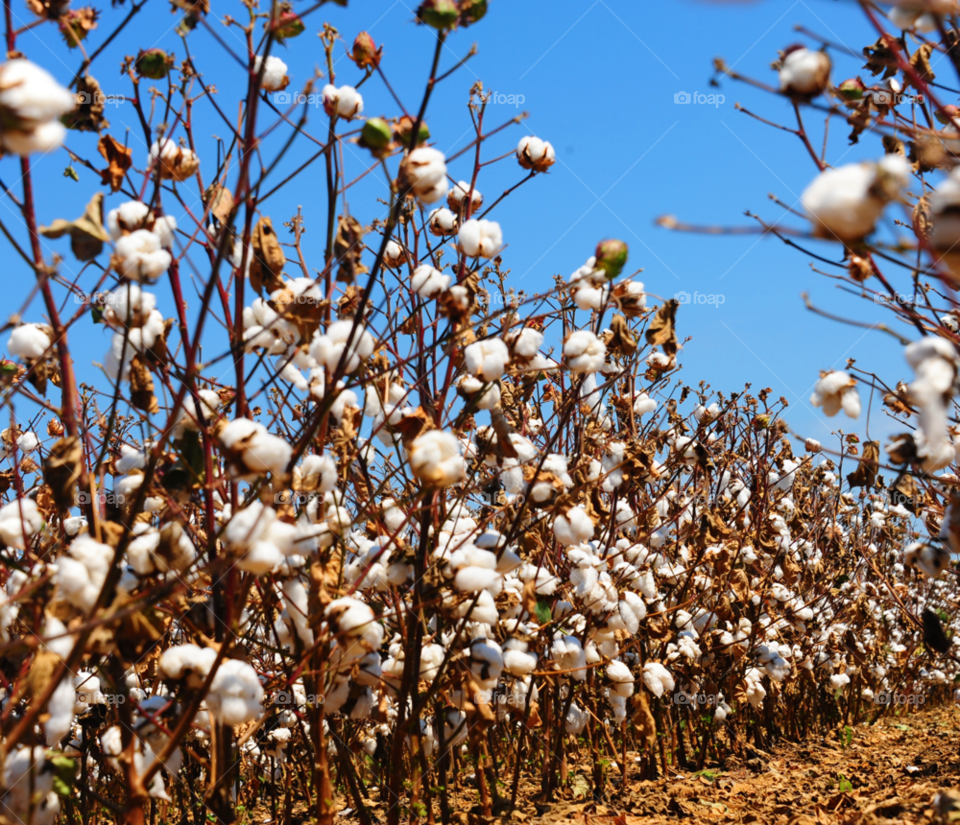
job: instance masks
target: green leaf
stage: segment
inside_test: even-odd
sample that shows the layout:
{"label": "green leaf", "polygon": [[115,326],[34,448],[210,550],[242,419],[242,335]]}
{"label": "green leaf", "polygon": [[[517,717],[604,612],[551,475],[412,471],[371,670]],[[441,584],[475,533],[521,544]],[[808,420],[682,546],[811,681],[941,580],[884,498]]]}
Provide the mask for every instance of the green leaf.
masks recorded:
{"label": "green leaf", "polygon": [[552,618],[552,613],[549,604],[543,600],[538,600],[536,608],[536,616],[538,621],[541,625],[550,622]]}
{"label": "green leaf", "polygon": [[63,173],[64,177],[70,178],[79,183],[79,176],[77,172],[72,165],[68,165]]}

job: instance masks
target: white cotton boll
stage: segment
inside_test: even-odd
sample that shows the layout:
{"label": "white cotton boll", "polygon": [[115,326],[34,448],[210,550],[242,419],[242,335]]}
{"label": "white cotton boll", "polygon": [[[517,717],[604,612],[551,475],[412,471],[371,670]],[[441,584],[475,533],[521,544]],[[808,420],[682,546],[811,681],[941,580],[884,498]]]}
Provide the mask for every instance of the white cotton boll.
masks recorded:
{"label": "white cotton boll", "polygon": [[468,257],[492,258],[503,249],[503,240],[502,231],[499,223],[483,219],[472,219],[467,221],[460,227],[457,238],[460,250]]}
{"label": "white cotton boll", "polygon": [[849,242],[860,240],[872,231],[886,204],[897,197],[910,178],[910,165],[906,159],[898,155],[886,155],[881,161],[847,165],[825,170],[809,186],[802,195],[802,203],[814,224],[816,233],[825,239]]}
{"label": "white cotton boll", "polygon": [[76,690],[72,679],[66,677],[57,687],[50,699],[47,708],[49,718],[43,723],[44,737],[46,744],[55,748],[71,729],[75,716],[74,710],[75,704]]}
{"label": "white cotton boll", "polygon": [[[18,747],[6,757],[2,777],[2,785],[6,792],[0,799],[0,812],[9,822],[24,823],[30,822],[34,825],[54,825],[60,810],[59,796],[53,789],[55,773],[45,760],[46,750],[41,744],[32,748]],[[0,73],[0,82],[4,76]]]}
{"label": "white cotton boll", "polygon": [[4,124],[0,134],[0,143],[4,151],[24,156],[33,152],[44,152],[52,150],[63,143],[66,131],[59,121],[60,116],[71,112],[77,104],[72,93],[61,85],[47,71],[25,59],[15,58],[0,65],[0,118]]}
{"label": "white cotton boll", "polygon": [[609,680],[614,683],[614,690],[618,696],[628,698],[633,695],[635,678],[627,665],[620,661],[613,661],[607,666],[606,675]]}
{"label": "white cotton boll", "polygon": [[316,455],[310,455],[305,457],[300,467],[303,489],[310,491],[316,490],[322,493],[330,492],[336,488],[338,475],[336,461],[330,456],[325,454],[320,456]]}
{"label": "white cotton boll", "polygon": [[454,582],[455,587],[462,592],[475,592],[493,587],[501,580],[501,575],[494,570],[473,566],[463,568],[457,572]]}
{"label": "white cotton boll", "polygon": [[471,183],[464,181],[460,181],[450,189],[447,198],[448,204],[452,210],[459,212],[468,195],[471,195],[470,202],[472,211],[479,210],[483,202],[483,196],[478,190],[474,189],[471,194]]}
{"label": "white cotton boll", "polygon": [[432,430],[418,436],[411,444],[409,450],[409,461],[413,472],[423,483],[436,487],[447,487],[463,481],[466,476],[466,466],[463,458],[460,454],[460,442],[453,434],[437,430]]}
{"label": "white cotton boll", "polygon": [[120,457],[115,460],[115,468],[117,473],[122,474],[126,474],[133,470],[144,469],[146,465],[146,455],[130,445],[123,444],[120,448]]}
{"label": "white cotton boll", "polygon": [[456,383],[458,392],[466,399],[470,400],[475,408],[481,410],[491,410],[500,406],[501,400],[500,386],[496,383],[486,383],[482,380],[471,375],[464,375]]}
{"label": "white cotton boll", "polygon": [[564,344],[563,353],[568,366],[573,373],[592,373],[599,372],[603,366],[606,355],[606,346],[598,337],[588,330],[579,330],[570,334]]}
{"label": "white cotton boll", "polygon": [[645,393],[640,392],[634,398],[633,408],[634,412],[638,417],[656,411],[656,401],[652,399]]}
{"label": "white cotton boll", "polygon": [[670,673],[662,664],[655,662],[648,662],[644,665],[643,672],[643,681],[646,686],[657,698],[661,698],[664,694],[672,692],[675,688],[675,682],[673,677]]}
{"label": "white cotton boll", "polygon": [[508,648],[503,654],[504,669],[506,672],[519,677],[523,677],[533,672],[536,667],[537,661],[537,655],[531,652]]}
{"label": "white cotton boll", "polygon": [[44,525],[44,519],[34,500],[27,498],[13,500],[0,508],[0,539],[8,546],[23,550],[26,546],[26,541],[38,533]]}
{"label": "white cotton boll", "polygon": [[119,262],[117,266],[118,272],[123,276],[139,282],[155,280],[168,269],[172,261],[171,254],[162,247],[160,236],[146,229],[140,229],[122,237],[116,243],[115,257]]}
{"label": "white cotton boll", "polygon": [[447,173],[444,154],[433,147],[420,147],[411,151],[401,166],[401,176],[417,199],[423,204],[429,205],[438,201],[446,195],[448,190]]}
{"label": "white cotton boll", "polygon": [[574,289],[573,294],[574,301],[578,308],[585,311],[594,310],[599,310],[609,301],[610,289],[608,285],[602,285],[600,286],[579,286]]}
{"label": "white cotton boll", "polygon": [[464,353],[465,367],[470,374],[481,378],[487,382],[497,380],[503,375],[510,360],[510,355],[506,344],[501,338],[491,338],[472,343],[465,348]]}
{"label": "white cotton boll", "polygon": [[350,120],[362,113],[363,109],[363,99],[354,87],[345,85],[337,88],[329,84],[323,88],[322,93],[325,111],[329,115],[336,115],[345,119]]}
{"label": "white cotton boll", "polygon": [[[924,460],[923,469],[929,472],[947,465],[953,460],[953,447],[948,430],[949,425],[947,403],[951,396],[957,373],[958,358],[954,346],[943,338],[925,337],[907,346],[905,353],[908,362],[916,374],[916,380],[910,384],[908,390],[912,403],[919,408],[919,424],[924,436],[922,448],[918,447],[918,455]],[[947,456],[945,461],[939,460],[940,455]]]}
{"label": "white cotton boll", "polygon": [[293,451],[292,446],[282,439],[269,433],[263,425],[247,419],[239,418],[225,425],[218,436],[225,448],[237,454],[241,466],[233,469],[239,470],[241,475],[257,475],[269,472],[277,476],[284,475],[292,457]]}
{"label": "white cotton boll", "polygon": [[234,726],[248,722],[260,715],[263,710],[262,703],[264,692],[256,672],[248,663],[233,659],[224,659],[217,670],[205,700],[211,714],[223,724]]}
{"label": "white cotton boll", "polygon": [[444,275],[438,270],[428,264],[423,264],[414,270],[411,280],[411,287],[418,296],[424,299],[430,298],[442,292],[448,288],[452,279],[450,275]]}
{"label": "white cotton boll", "polygon": [[[332,375],[343,357],[344,359],[344,373],[348,374],[357,370],[373,353],[375,345],[374,339],[360,323],[354,332],[354,320],[341,320],[331,324],[324,335],[316,331],[310,346],[310,354],[320,365],[325,366]],[[347,340],[351,341],[349,352],[347,348]]]}
{"label": "white cotton boll", "polygon": [[295,389],[302,392],[307,390],[309,387],[308,381],[292,362],[285,364],[279,372],[278,377],[288,383]]}
{"label": "white cotton boll", "polygon": [[97,542],[88,534],[81,534],[70,544],[65,555],[58,560],[58,568],[55,578],[59,586],[60,593],[67,601],[85,612],[91,610],[96,602],[114,558],[114,550],[107,545]]}
{"label": "white cotton boll", "polygon": [[42,357],[46,351],[50,349],[52,345],[51,338],[41,325],[33,323],[26,323],[14,328],[7,343],[7,349],[11,356],[27,359],[34,359]]}
{"label": "white cotton boll", "polygon": [[194,644],[184,644],[171,647],[162,653],[158,661],[158,667],[161,674],[167,679],[176,680],[186,678],[189,687],[196,689],[202,686],[217,656],[217,651],[212,648],[201,648]]}
{"label": "white cotton boll", "polygon": [[515,331],[505,336],[512,355],[522,359],[531,359],[538,355],[544,340],[543,332],[527,327],[525,327],[518,332]]}
{"label": "white cotton boll", "polygon": [[372,609],[361,600],[350,597],[343,597],[332,602],[328,605],[325,614],[335,628],[338,633],[354,638],[360,638],[374,650],[380,647],[383,637],[383,627],[376,622]]}
{"label": "white cotton boll", "polygon": [[824,90],[829,79],[831,64],[829,57],[823,52],[810,50],[805,48],[798,48],[785,55],[779,73],[780,86],[782,91],[806,96],[818,94]]}
{"label": "white cotton boll", "polygon": [[258,73],[263,70],[261,89],[267,92],[281,91],[286,88],[290,81],[287,75],[288,66],[276,56],[268,56],[265,62],[261,56],[257,55],[254,61],[254,71]]}
{"label": "white cotton boll", "polygon": [[576,545],[589,540],[593,537],[595,528],[594,524],[584,509],[577,507],[573,507],[568,510],[565,515],[558,516],[554,524],[554,533],[559,542],[566,546]]}
{"label": "white cotton boll", "polygon": [[309,649],[314,643],[314,635],[309,626],[308,617],[308,596],[306,588],[299,579],[288,579],[283,582],[282,590],[284,599],[287,606],[287,611],[294,625],[296,631],[303,643],[305,648]]}
{"label": "white cotton boll", "polygon": [[551,144],[534,136],[524,136],[519,142],[516,152],[518,161],[522,168],[543,172],[555,163],[555,150]]}
{"label": "white cotton boll", "polygon": [[397,268],[405,262],[406,258],[403,248],[395,241],[391,239],[387,244],[384,254],[383,259],[385,265],[390,268]]}
{"label": "white cotton boll", "polygon": [[821,377],[817,382],[810,400],[811,404],[816,407],[822,407],[826,415],[830,417],[835,415],[842,409],[847,416],[853,418],[858,418],[861,410],[860,398],[856,388],[856,382],[848,373],[841,371],[830,371]]}
{"label": "white cotton boll", "polygon": [[116,241],[125,234],[139,229],[146,228],[152,219],[152,214],[148,205],[139,201],[129,201],[110,211],[107,216],[107,227],[112,239]]}
{"label": "white cotton boll", "polygon": [[428,217],[428,225],[430,232],[434,235],[442,237],[458,233],[458,216],[444,206],[431,211]]}
{"label": "white cotton boll", "polygon": [[581,734],[587,723],[589,716],[588,711],[581,709],[575,702],[571,704],[565,720],[565,729],[566,733],[576,735]]}

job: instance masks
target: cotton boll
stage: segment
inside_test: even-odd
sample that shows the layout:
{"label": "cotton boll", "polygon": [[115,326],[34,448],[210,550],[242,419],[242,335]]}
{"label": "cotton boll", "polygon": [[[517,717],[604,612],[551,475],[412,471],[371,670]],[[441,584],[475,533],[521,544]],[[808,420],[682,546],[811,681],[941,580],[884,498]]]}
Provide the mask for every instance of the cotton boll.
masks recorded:
{"label": "cotton boll", "polygon": [[335,489],[338,477],[336,460],[325,454],[321,456],[315,455],[306,456],[300,466],[301,480],[301,489],[308,492],[316,491],[322,493],[326,493]]}
{"label": "cotton boll", "polygon": [[220,432],[219,437],[224,447],[232,453],[236,460],[231,465],[232,471],[239,477],[257,476],[269,472],[276,476],[284,475],[292,457],[292,447],[284,440],[269,433],[262,424],[241,418],[228,423]]}
{"label": "cotton boll", "polygon": [[457,234],[459,227],[457,215],[445,207],[435,209],[431,211],[428,217],[428,228],[433,235],[441,237]]}
{"label": "cotton boll", "polygon": [[956,348],[943,338],[925,337],[907,346],[905,353],[908,362],[916,374],[916,380],[910,384],[908,389],[912,403],[919,408],[919,424],[924,436],[922,452],[918,449],[919,458],[925,459],[923,470],[931,472],[940,454],[948,454],[952,462],[953,445],[948,434],[948,414],[947,403],[952,397],[957,374],[958,361]]}
{"label": "cotton boll", "polygon": [[119,274],[138,282],[155,280],[168,269],[172,261],[171,254],[162,247],[160,236],[142,228],[120,238],[116,243],[115,257]]}
{"label": "cotton boll", "polygon": [[224,659],[217,670],[205,700],[212,715],[224,724],[231,726],[242,724],[258,717],[263,711],[262,703],[264,692],[255,670],[248,663],[233,659]]}
{"label": "cotton boll", "polygon": [[450,189],[447,197],[447,201],[450,209],[459,214],[469,194],[470,198],[471,211],[477,211],[482,207],[483,201],[483,196],[478,190],[473,189],[471,193],[471,183],[464,181],[460,181]]}
{"label": "cotton boll", "polygon": [[573,373],[592,373],[599,372],[603,366],[606,356],[606,345],[589,330],[579,330],[570,334],[564,344],[563,353],[568,366]]}
{"label": "cotton boll", "polygon": [[560,543],[566,546],[576,545],[589,540],[593,537],[595,528],[594,524],[583,508],[575,507],[569,509],[564,516],[558,516],[554,524],[554,534]]}
{"label": "cotton boll", "polygon": [[555,163],[555,152],[553,147],[550,143],[533,136],[524,136],[519,142],[516,152],[518,161],[522,168],[540,172],[544,172]]}
{"label": "cotton boll", "polygon": [[339,117],[350,120],[360,115],[363,110],[363,99],[354,87],[343,85],[339,89],[329,84],[323,88],[322,93],[324,108],[327,114],[332,116],[335,114]]}
{"label": "cotton boll", "polygon": [[60,593],[67,601],[85,612],[89,612],[96,602],[114,558],[114,550],[107,545],[97,542],[88,534],[83,534],[74,539],[67,549],[67,553],[58,560],[58,567],[55,578],[59,586]]}
{"label": "cotton boll", "polygon": [[[321,365],[325,366],[331,374],[335,373],[341,360],[344,360],[344,373],[348,374],[357,370],[373,353],[375,343],[373,337],[367,332],[362,324],[355,325],[353,320],[342,320],[330,324],[325,334],[316,332],[310,346],[310,355]],[[348,351],[347,346],[348,339],[351,343]]]}
{"label": "cotton boll", "polygon": [[448,188],[446,177],[447,170],[443,153],[433,147],[419,147],[410,152],[401,165],[401,179],[421,204],[431,204],[437,202],[447,194]]}
{"label": "cotton boll", "polygon": [[418,296],[424,299],[434,297],[448,288],[451,282],[451,276],[443,274],[438,270],[427,264],[423,264],[414,270],[411,280],[411,287]]}
{"label": "cotton boll", "polygon": [[675,682],[673,677],[670,673],[662,664],[655,662],[648,662],[644,665],[643,672],[643,681],[646,686],[657,698],[661,698],[664,694],[672,692],[675,688]]}
{"label": "cotton boll", "polygon": [[287,65],[276,56],[268,56],[264,62],[262,56],[256,55],[254,63],[254,71],[259,74],[261,70],[263,71],[261,87],[263,91],[270,92],[280,91],[286,88],[291,80],[287,75]]}
{"label": "cotton boll", "polygon": [[28,498],[14,499],[14,500],[0,508],[0,539],[8,546],[24,550],[27,541],[40,532],[44,524],[44,519],[34,500]]}
{"label": "cotton boll", "polygon": [[898,155],[886,155],[880,162],[852,164],[823,171],[803,193],[801,200],[813,223],[817,234],[826,239],[853,242],[861,239],[872,231],[886,204],[897,197],[910,178],[910,167],[906,159]]}
{"label": "cotton boll", "polygon": [[465,366],[469,373],[488,382],[500,379],[510,361],[510,355],[506,343],[500,338],[491,338],[472,343],[465,348],[464,353]]}
{"label": "cotton boll", "polygon": [[860,415],[861,405],[859,395],[856,389],[856,382],[848,373],[841,371],[830,371],[823,375],[817,382],[810,400],[811,404],[816,407],[822,407],[826,415],[830,417],[835,415],[842,409],[848,417],[856,418]]}
{"label": "cotton boll", "polygon": [[151,162],[159,163],[162,178],[183,182],[197,173],[201,161],[192,150],[184,146],[178,146],[171,138],[165,138],[152,144],[149,155]]}
{"label": "cotton boll", "polygon": [[76,102],[72,93],[57,82],[47,71],[25,59],[15,57],[0,66],[0,119],[4,124],[0,134],[0,144],[5,152],[26,156],[33,152],[45,152],[62,145],[66,132],[59,120],[60,116],[67,114],[75,108]]}
{"label": "cotton boll", "polygon": [[511,643],[507,642],[507,648],[503,655],[504,669],[506,672],[519,677],[523,677],[533,672],[536,667],[537,661],[537,657],[535,653],[509,647]]}
{"label": "cotton boll", "polygon": [[589,717],[588,711],[581,709],[575,702],[570,705],[565,722],[565,730],[567,734],[579,735],[584,729]]}
{"label": "cotton boll", "polygon": [[467,221],[460,227],[457,238],[459,248],[467,257],[478,258],[490,258],[496,256],[503,248],[503,240],[502,231],[499,223],[483,219],[472,219]]}
{"label": "cotton boll", "polygon": [[[55,773],[45,760],[46,750],[43,746],[38,745],[31,748],[20,746],[6,756],[2,777],[2,785],[6,792],[0,800],[0,812],[8,821],[20,823],[31,822],[35,825],[54,825],[60,810],[59,796],[53,789]],[[0,73],[0,82],[4,76]]]}
{"label": "cotton boll", "polygon": [[459,441],[454,435],[438,430],[432,430],[418,436],[411,444],[409,450],[409,459],[412,471],[422,482],[434,487],[447,487],[464,480],[466,473],[466,466],[459,450]]}
{"label": "cotton boll", "polygon": [[17,325],[13,330],[7,343],[7,350],[12,356],[27,359],[36,359],[42,357],[52,346],[51,336],[48,332],[49,328],[35,323]]}
{"label": "cotton boll", "polygon": [[788,52],[783,59],[779,72],[781,91],[810,98],[824,91],[829,81],[831,61],[825,52],[813,51],[800,47]]}

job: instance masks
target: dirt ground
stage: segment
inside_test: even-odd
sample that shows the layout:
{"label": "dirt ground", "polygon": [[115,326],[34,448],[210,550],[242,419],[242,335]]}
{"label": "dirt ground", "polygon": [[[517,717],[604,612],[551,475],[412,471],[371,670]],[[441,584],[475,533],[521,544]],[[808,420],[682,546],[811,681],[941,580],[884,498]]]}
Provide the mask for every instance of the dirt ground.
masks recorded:
{"label": "dirt ground", "polygon": [[[782,744],[769,753],[758,751],[744,765],[728,765],[726,770],[710,769],[698,773],[682,772],[658,781],[629,781],[623,790],[616,781],[607,784],[608,797],[603,804],[577,797],[578,786],[588,793],[589,764],[571,765],[570,786],[559,793],[567,797],[549,803],[538,800],[532,785],[523,780],[516,808],[499,808],[497,817],[487,820],[477,814],[475,794],[454,794],[457,825],[549,825],[568,822],[584,825],[656,825],[660,823],[756,823],[764,825],[898,825],[902,823],[960,823],[960,707],[929,708],[910,715],[882,719],[873,725],[862,725],[796,744]],[[356,812],[342,809],[337,820],[345,825],[356,823]],[[375,800],[370,811],[374,823],[385,821]],[[934,808],[933,799],[941,791],[947,792],[939,809]],[[956,794],[956,811],[951,818],[951,791]]]}
{"label": "dirt ground", "polygon": [[[773,825],[893,825],[899,823],[960,822],[960,710],[954,706],[927,710],[901,718],[884,718],[872,726],[859,726],[824,738],[780,746],[768,754],[760,752],[748,764],[727,770],[675,775],[664,781],[630,783],[606,804],[561,802],[553,805],[522,805],[502,819],[534,825],[576,820],[587,825],[647,825],[684,820],[693,823],[769,823]],[[935,811],[932,799],[939,791],[957,789],[957,812],[951,818],[949,801]]]}

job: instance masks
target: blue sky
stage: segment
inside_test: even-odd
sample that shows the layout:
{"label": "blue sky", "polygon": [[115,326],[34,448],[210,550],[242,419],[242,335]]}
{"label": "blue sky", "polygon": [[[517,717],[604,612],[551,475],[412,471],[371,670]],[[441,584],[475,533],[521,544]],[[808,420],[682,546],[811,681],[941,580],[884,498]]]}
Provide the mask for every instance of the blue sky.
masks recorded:
{"label": "blue sky", "polygon": [[[777,50],[804,39],[793,28],[799,23],[857,51],[877,38],[855,3],[814,0],[721,3],[680,0],[659,3],[630,0],[491,0],[489,14],[479,25],[451,35],[441,65],[449,68],[477,42],[480,53],[437,88],[427,118],[436,146],[450,154],[470,140],[467,94],[477,80],[506,100],[523,96],[522,105],[498,103],[488,108],[488,123],[497,124],[526,109],[531,117],[490,141],[487,159],[511,150],[523,134],[533,133],[555,144],[558,160],[551,172],[522,187],[489,216],[503,224],[511,286],[531,292],[549,289],[556,274],[566,276],[583,263],[601,238],[620,237],[631,246],[630,266],[646,268],[641,278],[649,291],[668,298],[679,292],[723,298],[680,308],[678,333],[692,338],[679,356],[687,384],[704,380],[724,392],[768,387],[791,402],[788,420],[799,433],[824,439],[838,425],[861,431],[864,423],[825,419],[807,403],[819,369],[842,368],[847,357],[893,381],[910,376],[899,346],[884,334],[830,322],[805,310],[799,293],[807,291],[814,303],[862,322],[892,321],[883,309],[846,295],[809,267],[810,259],[774,239],[679,234],[655,226],[655,217],[667,213],[694,224],[749,226],[748,209],[773,222],[785,213],[768,198],[768,192],[793,206],[816,171],[796,136],[770,128],[735,110],[736,101],[764,117],[793,126],[789,103],[728,79],[711,89],[712,59],[720,55],[740,72],[774,84]],[[408,109],[416,111],[432,54],[432,32],[413,23],[413,0],[351,1],[349,10],[327,5],[307,20],[307,32],[275,51],[289,64],[293,89],[299,89],[324,60],[316,33],[325,19],[337,27],[348,44],[362,28],[385,45],[383,68]],[[185,55],[168,2],[152,0],[98,60],[92,72],[107,94],[126,94],[130,85],[117,71],[123,56],[154,45]],[[100,179],[78,165],[80,184],[62,176],[69,158],[63,150],[34,160],[40,223],[79,215]],[[317,162],[263,208],[277,227],[302,205],[307,219],[306,258],[320,268],[323,249],[323,167]],[[187,40],[206,82],[217,87],[219,105],[233,116],[242,93],[236,64],[208,32],[198,27]],[[21,35],[18,45],[25,54],[68,83],[81,60],[76,51],[66,59],[54,28],[45,25]],[[103,357],[109,333],[82,321],[72,341],[82,380],[95,378],[89,363]],[[350,191],[351,210],[365,221],[382,215],[387,182],[376,172]],[[847,163],[880,153],[879,142],[868,138],[850,148],[842,124],[834,123],[828,143],[828,163]],[[209,176],[216,162],[212,136],[227,134],[209,105],[196,108],[195,125],[203,167]],[[523,176],[515,162],[487,166],[477,184],[490,201]],[[132,107],[120,105],[107,111],[116,137],[129,125],[136,167],[143,169],[147,155]],[[9,313],[16,310],[31,288],[31,273],[10,255],[4,280]],[[395,116],[398,109],[378,78],[364,85],[365,114]],[[101,167],[95,136],[70,133],[68,146]],[[105,20],[86,42],[95,48],[129,6],[105,11]],[[348,179],[364,170],[369,155],[355,146],[345,150]],[[840,57],[834,68],[834,81],[857,74],[863,61]],[[344,57],[337,62],[337,83],[355,83],[362,74]],[[679,92],[724,95],[723,103],[675,103]],[[15,159],[0,160],[0,178],[10,187],[20,178]],[[46,243],[64,257],[64,275],[77,268],[65,240]],[[213,14],[240,16],[241,4],[212,0]],[[312,153],[307,140],[297,141],[288,170]],[[871,436],[889,433],[875,398]],[[468,177],[472,160],[466,156],[450,165],[455,178]],[[242,52],[237,33],[212,20],[224,40]],[[820,254],[839,260],[839,245],[810,244]],[[324,115],[316,108],[306,127],[322,134]],[[822,142],[823,121],[808,122],[816,147]],[[21,0],[13,6],[22,23],[32,19]],[[6,201],[4,222],[23,231]],[[164,206],[184,223],[189,222],[169,197]],[[24,319],[39,320],[40,304],[35,302]],[[782,224],[801,228],[803,221],[788,214]],[[108,209],[124,199],[108,196]],[[279,144],[266,142],[265,156]]]}

